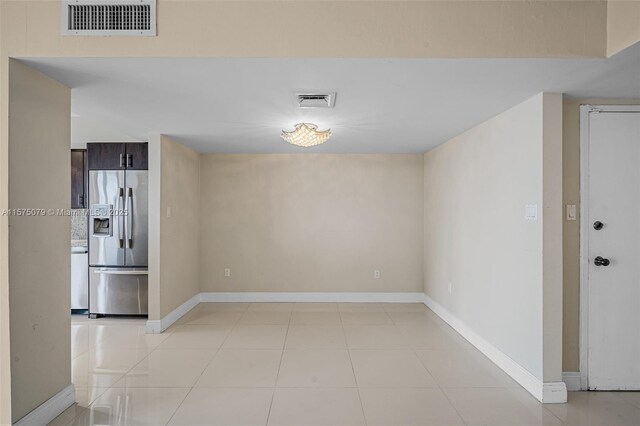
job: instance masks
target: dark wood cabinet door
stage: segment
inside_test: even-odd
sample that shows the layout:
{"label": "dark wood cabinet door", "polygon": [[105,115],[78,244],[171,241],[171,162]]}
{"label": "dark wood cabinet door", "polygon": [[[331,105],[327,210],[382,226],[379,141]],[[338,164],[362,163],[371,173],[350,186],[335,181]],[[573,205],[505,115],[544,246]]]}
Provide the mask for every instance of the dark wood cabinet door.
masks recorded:
{"label": "dark wood cabinet door", "polygon": [[126,151],[127,169],[134,170],[148,170],[148,143],[126,143]]}
{"label": "dark wood cabinet door", "polygon": [[86,191],[86,150],[71,150],[71,208],[74,209],[86,208],[88,201]]}
{"label": "dark wood cabinet door", "polygon": [[116,170],[125,169],[125,162],[126,158],[125,153],[125,143],[87,143],[87,152],[88,170]]}

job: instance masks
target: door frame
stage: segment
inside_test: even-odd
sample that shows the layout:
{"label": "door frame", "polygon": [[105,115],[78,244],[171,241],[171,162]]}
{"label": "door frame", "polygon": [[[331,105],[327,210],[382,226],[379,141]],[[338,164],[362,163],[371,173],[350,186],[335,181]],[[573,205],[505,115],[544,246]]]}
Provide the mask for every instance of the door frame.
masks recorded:
{"label": "door frame", "polygon": [[580,382],[581,390],[587,390],[588,386],[589,320],[589,231],[589,188],[588,184],[589,166],[589,121],[591,113],[613,112],[630,113],[640,113],[640,105],[593,105],[585,104],[580,106],[580,286],[580,336],[579,341],[580,345]]}

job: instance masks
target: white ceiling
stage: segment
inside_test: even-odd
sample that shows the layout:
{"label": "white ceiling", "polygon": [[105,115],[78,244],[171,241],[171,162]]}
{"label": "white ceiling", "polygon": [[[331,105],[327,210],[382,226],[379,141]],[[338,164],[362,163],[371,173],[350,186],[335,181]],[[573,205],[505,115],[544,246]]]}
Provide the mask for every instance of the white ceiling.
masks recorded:
{"label": "white ceiling", "polygon": [[113,128],[108,124],[94,121],[89,118],[76,116],[72,115],[71,120],[71,148],[86,148],[87,141],[100,142],[120,142],[143,141],[144,139],[140,139],[119,132]]}
{"label": "white ceiling", "polygon": [[[164,133],[202,152],[261,152],[409,153],[426,151],[541,91],[564,92],[574,97],[640,98],[640,43],[607,60],[581,59],[564,60],[496,59],[387,59],[219,58],[29,58],[22,61],[72,88],[72,109],[74,114],[143,141],[148,133]],[[278,137],[282,129],[292,129],[294,124],[302,121],[317,123],[321,129],[331,128],[334,136],[323,146],[305,149],[291,146]],[[299,90],[324,90],[337,92],[335,109],[298,110],[294,106],[291,94]]]}

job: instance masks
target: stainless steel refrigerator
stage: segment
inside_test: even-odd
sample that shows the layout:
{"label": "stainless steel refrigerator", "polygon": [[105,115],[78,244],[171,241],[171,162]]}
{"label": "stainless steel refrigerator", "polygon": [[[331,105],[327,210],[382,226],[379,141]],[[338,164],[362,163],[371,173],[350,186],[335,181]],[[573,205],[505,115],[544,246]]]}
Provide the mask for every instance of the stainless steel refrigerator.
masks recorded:
{"label": "stainless steel refrigerator", "polygon": [[90,170],[89,176],[89,314],[93,317],[100,315],[146,315],[148,311],[148,172],[144,170]]}

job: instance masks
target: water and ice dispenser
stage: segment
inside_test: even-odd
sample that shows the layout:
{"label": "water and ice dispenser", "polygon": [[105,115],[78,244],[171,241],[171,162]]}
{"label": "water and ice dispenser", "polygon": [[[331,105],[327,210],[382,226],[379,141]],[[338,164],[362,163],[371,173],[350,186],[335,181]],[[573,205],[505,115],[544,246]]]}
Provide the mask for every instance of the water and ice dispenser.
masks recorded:
{"label": "water and ice dispenser", "polygon": [[93,215],[92,214],[93,223],[91,224],[92,234],[94,236],[101,237],[108,237],[113,235],[113,226],[112,205],[92,205],[91,207]]}

